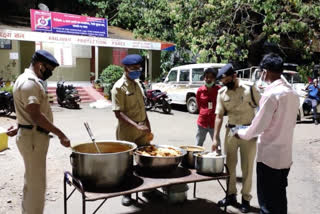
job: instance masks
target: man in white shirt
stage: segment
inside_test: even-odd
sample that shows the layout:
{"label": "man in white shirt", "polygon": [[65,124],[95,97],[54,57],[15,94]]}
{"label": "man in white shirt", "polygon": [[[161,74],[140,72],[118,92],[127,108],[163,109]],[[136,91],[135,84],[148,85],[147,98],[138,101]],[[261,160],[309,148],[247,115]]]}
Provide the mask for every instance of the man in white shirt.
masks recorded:
{"label": "man in white shirt", "polygon": [[258,137],[257,162],[257,191],[258,199],[261,210],[261,214],[287,214],[287,198],[286,196],[287,178],[292,162],[292,150],[293,136],[299,104],[299,99],[297,93],[287,84],[280,78],[283,71],[283,61],[281,57],[272,53],[265,56],[262,60],[260,66],[263,70],[264,80],[268,85],[265,89],[260,101],[260,108],[254,119],[249,127],[245,129],[240,129],[235,136],[247,140]]}

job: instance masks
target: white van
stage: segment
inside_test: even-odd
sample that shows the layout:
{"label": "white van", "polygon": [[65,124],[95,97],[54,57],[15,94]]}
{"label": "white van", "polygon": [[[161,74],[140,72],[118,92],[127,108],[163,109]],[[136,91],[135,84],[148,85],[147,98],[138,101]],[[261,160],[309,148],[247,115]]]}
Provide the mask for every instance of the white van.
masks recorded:
{"label": "white van", "polygon": [[172,101],[173,104],[187,105],[188,112],[193,113],[197,113],[198,109],[196,101],[196,93],[199,87],[204,84],[204,68],[212,67],[218,70],[226,64],[214,63],[204,63],[202,64],[191,64],[175,67],[171,69],[165,79],[163,83],[155,83],[151,85],[151,89],[158,89],[167,92],[168,96]]}

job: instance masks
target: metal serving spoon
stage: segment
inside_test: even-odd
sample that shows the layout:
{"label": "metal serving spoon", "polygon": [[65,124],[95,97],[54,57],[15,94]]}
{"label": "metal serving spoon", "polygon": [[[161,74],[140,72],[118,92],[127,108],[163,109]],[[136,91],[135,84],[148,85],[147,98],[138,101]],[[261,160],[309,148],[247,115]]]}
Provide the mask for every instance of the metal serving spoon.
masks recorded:
{"label": "metal serving spoon", "polygon": [[93,135],[89,126],[88,122],[84,122],[84,126],[85,126],[90,137],[95,146],[95,147],[98,152],[98,153],[102,153],[101,152],[95,141],[95,137]]}

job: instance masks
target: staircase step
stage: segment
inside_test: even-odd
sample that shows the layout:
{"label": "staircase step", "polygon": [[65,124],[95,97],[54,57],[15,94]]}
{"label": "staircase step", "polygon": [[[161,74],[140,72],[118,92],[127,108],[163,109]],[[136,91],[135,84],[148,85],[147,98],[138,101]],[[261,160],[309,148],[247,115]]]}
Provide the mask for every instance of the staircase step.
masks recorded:
{"label": "staircase step", "polygon": [[[76,87],[77,90],[81,99],[81,103],[85,103],[94,102],[100,99],[105,99],[104,96],[103,92],[98,92],[92,87],[90,86],[86,86],[88,87]],[[51,102],[56,103],[57,103],[56,92],[56,87],[51,87],[53,86],[49,87],[48,86],[47,90],[51,100]]]}

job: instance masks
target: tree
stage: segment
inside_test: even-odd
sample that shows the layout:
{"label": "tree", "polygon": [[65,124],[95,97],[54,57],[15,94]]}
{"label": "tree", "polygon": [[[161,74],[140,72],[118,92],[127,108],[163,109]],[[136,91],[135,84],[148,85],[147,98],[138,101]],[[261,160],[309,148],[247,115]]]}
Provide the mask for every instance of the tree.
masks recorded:
{"label": "tree", "polygon": [[214,0],[124,0],[117,2],[116,14],[110,24],[133,30],[135,34],[141,37],[157,39],[174,42],[177,46],[177,52],[170,56],[163,54],[165,60],[171,59],[171,63],[178,64],[189,62],[223,62],[232,61],[237,62],[242,66],[257,65],[265,53],[271,51],[279,53],[287,62],[296,63],[309,70],[315,63],[319,63],[319,57],[315,57],[314,41],[320,40],[320,2],[308,0]]}

